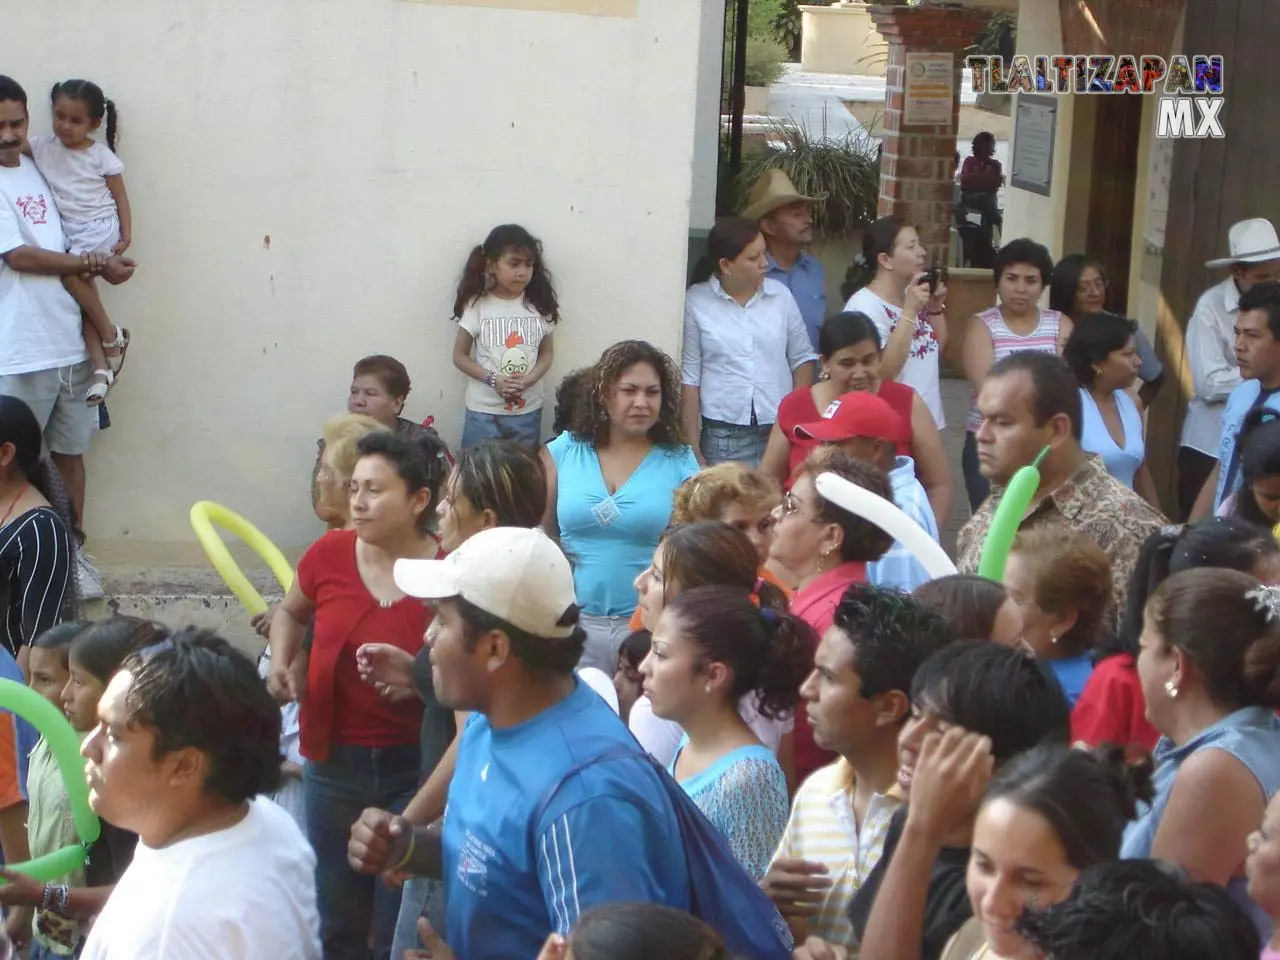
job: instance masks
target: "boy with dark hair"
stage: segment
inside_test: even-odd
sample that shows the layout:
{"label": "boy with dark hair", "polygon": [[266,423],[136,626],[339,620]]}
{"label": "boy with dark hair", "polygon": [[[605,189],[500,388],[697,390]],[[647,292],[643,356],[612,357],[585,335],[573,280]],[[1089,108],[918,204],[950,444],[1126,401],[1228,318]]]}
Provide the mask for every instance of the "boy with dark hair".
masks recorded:
{"label": "boy with dark hair", "polygon": [[103,819],[140,836],[134,857],[92,928],[82,956],[91,960],[134,960],[138,958],[254,960],[319,960],[320,946],[314,882],[315,857],[292,817],[266,797],[280,782],[280,713],[250,660],[212,632],[187,628],[129,658],[105,689],[98,707],[99,725],[83,743],[91,805]]}

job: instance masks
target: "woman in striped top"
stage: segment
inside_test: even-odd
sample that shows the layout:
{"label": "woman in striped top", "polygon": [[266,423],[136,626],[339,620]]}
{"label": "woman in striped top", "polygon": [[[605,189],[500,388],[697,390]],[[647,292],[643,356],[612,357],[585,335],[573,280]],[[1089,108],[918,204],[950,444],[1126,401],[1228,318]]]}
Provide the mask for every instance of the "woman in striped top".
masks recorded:
{"label": "woman in striped top", "polygon": [[0,623],[6,647],[26,672],[31,642],[61,620],[74,618],[74,539],[69,535],[73,522],[68,498],[55,468],[42,454],[42,432],[34,413],[23,400],[10,396],[0,396]]}
{"label": "woman in striped top", "polygon": [[1038,303],[1050,280],[1054,264],[1046,247],[1027,239],[1016,239],[1001,248],[995,262],[993,273],[1000,304],[970,317],[963,343],[963,365],[966,376],[974,386],[974,401],[968,415],[962,461],[965,483],[971,508],[975,512],[989,495],[989,483],[979,472],[975,434],[982,422],[975,406],[977,392],[994,363],[1017,350],[1061,354],[1072,327],[1071,320],[1057,311],[1040,308]]}

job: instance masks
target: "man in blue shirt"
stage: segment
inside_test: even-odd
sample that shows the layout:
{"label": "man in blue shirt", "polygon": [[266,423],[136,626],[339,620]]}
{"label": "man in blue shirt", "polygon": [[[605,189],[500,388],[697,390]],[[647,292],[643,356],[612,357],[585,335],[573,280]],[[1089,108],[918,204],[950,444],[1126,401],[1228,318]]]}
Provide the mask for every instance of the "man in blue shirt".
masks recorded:
{"label": "man in blue shirt", "polygon": [[804,250],[815,237],[811,204],[825,199],[802,196],[786,174],[780,169],[772,169],[763,174],[751,188],[743,217],[758,221],[766,242],[769,270],[767,276],[787,286],[798,304],[814,349],[818,347],[819,331],[826,314],[825,278],[822,264]]}
{"label": "man in blue shirt", "polygon": [[573,674],[584,644],[570,566],[560,549],[540,529],[492,528],[475,535],[444,561],[402,560],[395,565],[395,582],[406,594],[432,601],[437,612],[431,645],[432,680],[437,698],[447,707],[472,713],[462,735],[443,826],[417,827],[385,811],[368,810],[353,828],[349,855],[354,868],[371,873],[393,871],[444,877],[446,884],[446,941],[455,955],[472,960],[535,957],[551,931],[566,936],[584,911],[607,902],[646,901],[688,911],[690,904],[689,872],[680,838],[680,825],[657,769],[637,753],[634,739],[608,705]]}
{"label": "man in blue shirt", "polygon": [[1191,514],[1192,521],[1208,516],[1241,487],[1240,450],[1237,438],[1246,416],[1254,408],[1265,407],[1280,413],[1280,283],[1256,284],[1241,295],[1234,325],[1236,359],[1244,382],[1229,394],[1222,417],[1218,462],[1210,474]]}

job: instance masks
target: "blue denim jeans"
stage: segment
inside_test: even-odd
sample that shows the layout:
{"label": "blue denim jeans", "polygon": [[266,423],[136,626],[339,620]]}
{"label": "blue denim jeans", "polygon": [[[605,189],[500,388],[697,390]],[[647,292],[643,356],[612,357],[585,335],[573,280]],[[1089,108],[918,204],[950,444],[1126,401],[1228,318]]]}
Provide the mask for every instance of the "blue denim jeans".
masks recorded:
{"label": "blue denim jeans", "polygon": [[399,917],[396,928],[392,951],[393,960],[401,959],[405,950],[421,948],[417,928],[418,917],[426,916],[432,927],[442,939],[445,935],[444,901],[445,889],[443,881],[421,877],[413,877],[404,884]]}
{"label": "blue denim jeans", "polygon": [[977,451],[976,438],[974,432],[966,432],[962,453],[962,470],[967,494],[972,514],[976,512],[990,494],[990,482],[981,475]]}
{"label": "blue denim jeans", "polygon": [[83,940],[73,954],[69,955],[56,953],[37,942],[33,939],[29,945],[28,960],[68,960],[68,956],[79,957],[83,950]]}
{"label": "blue denim jeans", "polygon": [[[308,837],[316,856],[316,889],[324,960],[388,960],[400,906],[400,890],[391,890],[379,878],[356,873],[346,859],[351,826],[366,808],[372,807],[400,813],[418,789],[421,758],[417,744],[386,749],[333,745],[327,761],[305,763],[303,782]],[[373,951],[368,947],[372,935]]]}
{"label": "blue denim jeans", "polygon": [[731,461],[741,462],[752,469],[757,469],[763,456],[772,425],[752,425],[742,426],[725,424],[704,419],[700,442],[702,454],[708,466]]}
{"label": "blue denim jeans", "polygon": [[499,415],[479,412],[467,409],[465,414],[461,450],[467,450],[487,440],[504,439],[514,441],[535,449],[540,446],[542,409],[523,414]]}

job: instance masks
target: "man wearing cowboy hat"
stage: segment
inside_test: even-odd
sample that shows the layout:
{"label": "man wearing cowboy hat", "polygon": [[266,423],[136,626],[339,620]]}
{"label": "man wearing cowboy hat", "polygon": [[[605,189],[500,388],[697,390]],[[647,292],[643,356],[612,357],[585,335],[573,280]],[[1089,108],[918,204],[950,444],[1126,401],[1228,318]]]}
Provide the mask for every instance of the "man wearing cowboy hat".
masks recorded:
{"label": "man wearing cowboy hat", "polygon": [[1178,459],[1178,486],[1179,508],[1184,516],[1189,516],[1216,463],[1222,435],[1222,414],[1227,397],[1243,382],[1236,358],[1234,327],[1238,313],[1240,296],[1257,284],[1280,280],[1280,240],[1273,225],[1266,219],[1256,218],[1235,223],[1229,230],[1229,256],[1207,262],[1207,269],[1230,267],[1230,275],[1200,296],[1186,329],[1186,345],[1193,382],[1193,395],[1189,402]]}
{"label": "man wearing cowboy hat", "polygon": [[814,240],[814,225],[810,205],[826,198],[801,195],[785,172],[775,168],[764,173],[750,189],[747,205],[742,214],[747,219],[759,221],[766,243],[769,268],[768,277],[779,281],[790,289],[799,307],[815,351],[818,344],[818,333],[826,313],[825,279],[822,264],[804,250]]}

